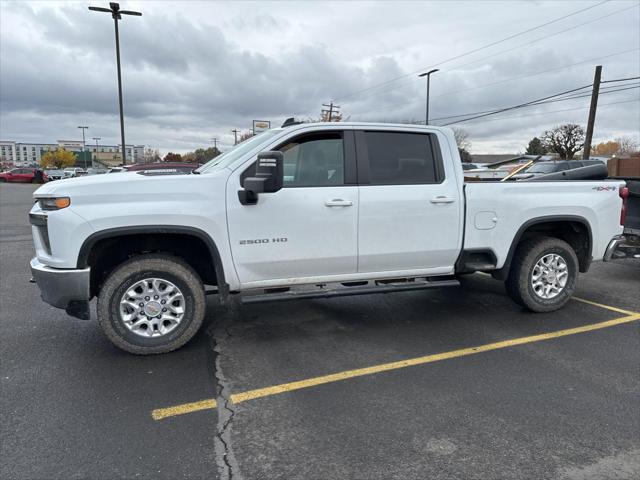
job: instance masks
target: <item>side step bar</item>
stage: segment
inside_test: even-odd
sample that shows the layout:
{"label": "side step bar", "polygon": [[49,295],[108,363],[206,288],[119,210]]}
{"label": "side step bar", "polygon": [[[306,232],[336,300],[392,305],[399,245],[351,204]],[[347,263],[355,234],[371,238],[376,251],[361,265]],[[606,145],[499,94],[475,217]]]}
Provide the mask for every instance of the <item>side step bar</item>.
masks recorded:
{"label": "side step bar", "polygon": [[353,282],[321,284],[264,289],[258,289],[241,294],[241,303],[246,304],[283,301],[301,299],[328,298],[332,297],[396,292],[459,286],[459,281],[450,277],[438,281],[432,277],[422,277],[418,279],[399,279]]}

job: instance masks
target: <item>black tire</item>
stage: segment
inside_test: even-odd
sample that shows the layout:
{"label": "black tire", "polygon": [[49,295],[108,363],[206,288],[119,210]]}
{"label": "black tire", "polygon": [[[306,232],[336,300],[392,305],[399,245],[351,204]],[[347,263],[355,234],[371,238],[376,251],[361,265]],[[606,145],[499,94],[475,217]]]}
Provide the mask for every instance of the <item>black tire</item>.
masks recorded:
{"label": "black tire", "polygon": [[[561,239],[549,237],[536,237],[522,242],[518,247],[511,264],[509,275],[505,283],[506,291],[514,302],[534,312],[548,312],[560,309],[568,302],[575,290],[579,268],[578,260],[575,252],[571,246]],[[550,254],[557,254],[563,259],[567,267],[568,276],[565,286],[555,297],[546,299],[536,293],[531,282],[534,268],[539,260]]]}
{"label": "black tire", "polygon": [[[98,296],[97,311],[98,322],[106,335],[116,346],[130,353],[142,355],[166,353],[178,349],[190,340],[195,335],[202,324],[206,308],[206,300],[203,284],[197,273],[184,261],[174,256],[163,254],[145,254],[131,259],[118,266],[106,279]],[[160,278],[172,283],[181,291],[184,298],[184,313],[182,319],[170,332],[158,337],[144,337],[133,332],[126,325],[120,314],[120,301],[125,293],[134,283],[148,278]]]}

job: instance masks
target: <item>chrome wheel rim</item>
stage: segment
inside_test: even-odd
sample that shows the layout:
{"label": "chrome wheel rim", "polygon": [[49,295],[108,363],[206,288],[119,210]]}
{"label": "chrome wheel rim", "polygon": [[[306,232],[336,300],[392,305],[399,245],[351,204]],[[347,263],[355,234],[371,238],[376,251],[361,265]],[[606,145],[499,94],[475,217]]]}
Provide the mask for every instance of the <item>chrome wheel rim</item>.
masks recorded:
{"label": "chrome wheel rim", "polygon": [[539,259],[533,268],[531,275],[531,286],[538,297],[545,299],[551,299],[557,297],[565,288],[569,275],[567,263],[563,257],[557,254],[547,254]]}
{"label": "chrome wheel rim", "polygon": [[168,334],[176,328],[184,318],[185,308],[185,302],[183,294],[176,285],[162,278],[147,278],[131,284],[120,299],[120,318],[128,330],[137,335],[147,338],[157,338]]}

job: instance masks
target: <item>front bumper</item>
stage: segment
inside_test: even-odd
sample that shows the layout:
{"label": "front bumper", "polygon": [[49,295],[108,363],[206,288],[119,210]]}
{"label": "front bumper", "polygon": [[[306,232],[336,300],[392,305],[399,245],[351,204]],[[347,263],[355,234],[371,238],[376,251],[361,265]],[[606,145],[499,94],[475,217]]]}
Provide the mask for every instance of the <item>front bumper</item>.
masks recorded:
{"label": "front bumper", "polygon": [[47,266],[41,263],[34,257],[30,263],[32,275],[40,290],[42,299],[47,303],[57,308],[65,309],[67,313],[78,318],[89,319],[88,303],[90,299],[90,268],[80,269],[60,269]]}

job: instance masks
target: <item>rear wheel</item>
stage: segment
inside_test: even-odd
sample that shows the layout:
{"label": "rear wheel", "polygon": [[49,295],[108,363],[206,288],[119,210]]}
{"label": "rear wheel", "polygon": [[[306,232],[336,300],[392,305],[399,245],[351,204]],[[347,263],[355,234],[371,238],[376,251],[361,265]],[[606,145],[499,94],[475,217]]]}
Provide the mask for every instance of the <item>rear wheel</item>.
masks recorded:
{"label": "rear wheel", "polygon": [[111,273],[105,282],[98,297],[97,310],[99,323],[107,336],[116,346],[128,352],[136,354],[152,354],[165,353],[181,347],[195,335],[202,323],[206,309],[204,288],[201,280],[197,274],[187,263],[176,257],[168,255],[149,254],[136,257],[122,264]]}
{"label": "rear wheel", "polygon": [[578,258],[570,245],[561,239],[548,237],[537,237],[523,242],[519,245],[513,260],[509,274],[505,284],[507,292],[515,302],[535,312],[547,312],[556,310],[564,306],[571,297],[576,285],[578,270]]}

